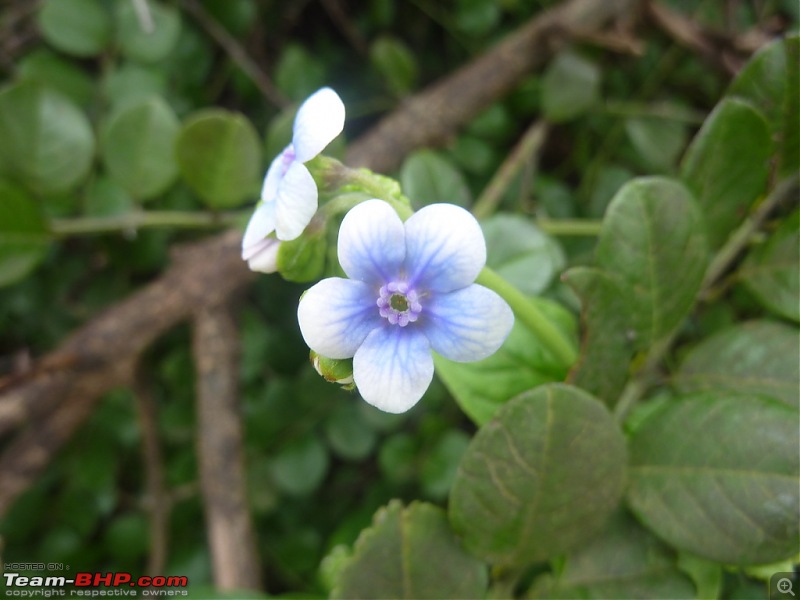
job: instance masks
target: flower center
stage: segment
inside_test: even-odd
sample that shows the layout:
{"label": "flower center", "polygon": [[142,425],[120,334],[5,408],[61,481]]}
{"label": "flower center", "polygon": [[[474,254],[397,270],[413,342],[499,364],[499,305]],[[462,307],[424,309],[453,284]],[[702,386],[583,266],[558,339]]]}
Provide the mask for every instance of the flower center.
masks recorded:
{"label": "flower center", "polygon": [[422,309],[417,292],[409,287],[407,283],[402,281],[393,281],[379,288],[379,296],[376,303],[379,308],[380,315],[385,318],[392,324],[404,327],[409,323],[417,320]]}

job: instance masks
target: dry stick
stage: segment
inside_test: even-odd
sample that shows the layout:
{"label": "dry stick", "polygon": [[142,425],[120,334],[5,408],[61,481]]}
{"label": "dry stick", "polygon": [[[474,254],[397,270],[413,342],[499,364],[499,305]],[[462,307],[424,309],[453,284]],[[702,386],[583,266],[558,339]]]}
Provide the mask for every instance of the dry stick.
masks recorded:
{"label": "dry stick", "polygon": [[367,166],[379,172],[389,172],[397,166],[402,158],[415,148],[442,144],[464,123],[511,90],[527,73],[544,63],[557,48],[569,40],[573,31],[583,35],[599,29],[609,20],[626,14],[635,4],[635,0],[572,0],[543,13],[511,35],[487,53],[405,102],[401,109],[387,116],[349,148],[346,163],[351,166]]}
{"label": "dry stick", "polygon": [[148,375],[141,366],[137,370],[133,386],[136,397],[140,429],[142,433],[142,451],[145,475],[146,500],[145,505],[149,515],[150,533],[150,550],[146,572],[152,576],[163,574],[167,557],[170,502],[165,486],[163,459],[158,431],[157,404]]}
{"label": "dry stick", "polygon": [[218,590],[257,590],[262,588],[254,533],[247,505],[243,442],[243,430],[238,401],[238,367],[239,341],[237,327],[227,307],[217,306],[202,309],[195,315],[194,326],[193,353],[197,371],[197,409],[198,419],[196,437],[200,476],[215,585]]}
{"label": "dry stick", "polygon": [[[98,396],[115,387],[127,384],[140,353],[153,340],[203,306],[214,306],[254,278],[239,257],[241,232],[230,231],[197,244],[182,263],[174,266],[155,282],[90,320],[53,352],[43,358],[40,364],[54,364],[57,357],[66,357],[74,367],[52,370],[34,368],[33,375],[0,392],[0,416],[6,404],[13,407],[6,412],[6,427],[30,422],[31,427],[5,446],[0,459],[0,518],[13,501],[31,484],[90,413]],[[548,43],[558,31],[561,39],[574,28],[584,31],[600,28],[605,21],[625,14],[636,0],[573,0],[543,13],[512,35],[513,43],[503,43],[449,77],[410,100],[351,146],[350,156],[352,161],[375,170],[385,170],[400,162],[410,150],[451,135],[486,106],[502,96],[551,53]],[[425,109],[426,98],[433,103],[430,112]],[[449,113],[445,122],[437,120],[442,113]]]}
{"label": "dry stick", "polygon": [[196,0],[181,0],[181,5],[225,51],[232,60],[256,86],[267,101],[278,107],[286,107],[290,101],[277,89],[269,78],[232,35],[211,16],[207,12]]}
{"label": "dry stick", "polygon": [[[744,222],[728,239],[726,243],[714,256],[706,271],[697,299],[703,300],[717,280],[729,269],[748,244],[752,236],[764,223],[775,208],[790,197],[797,195],[798,177],[793,176],[782,180]],[[678,332],[677,327],[665,338],[656,343],[649,351],[644,364],[638,372],[627,384],[620,395],[620,399],[614,409],[615,416],[619,422],[623,422],[631,408],[646,392],[650,385],[656,370],[673,345]]]}
{"label": "dry stick", "polygon": [[474,216],[480,220],[486,218],[494,212],[513,179],[522,167],[529,161],[536,159],[545,140],[548,127],[546,122],[540,120],[533,123],[528,129],[498,170],[474,205],[472,211]]}

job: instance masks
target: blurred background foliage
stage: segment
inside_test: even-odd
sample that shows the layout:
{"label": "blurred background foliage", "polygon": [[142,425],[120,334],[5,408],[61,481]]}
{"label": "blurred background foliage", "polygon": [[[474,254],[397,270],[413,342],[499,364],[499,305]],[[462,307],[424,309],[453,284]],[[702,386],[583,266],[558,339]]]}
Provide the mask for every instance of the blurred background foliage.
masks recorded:
{"label": "blurred background foliage", "polygon": [[[364,1],[148,0],[146,16],[129,0],[4,0],[0,7],[0,324],[0,368],[7,374],[58,345],[65,336],[103,309],[157,277],[170,261],[170,246],[246,221],[267,164],[289,140],[295,104],[324,84],[336,88],[348,110],[345,136],[328,151],[341,157],[345,146],[410,95],[474,58],[557,0],[370,0]],[[580,303],[557,278],[566,267],[586,263],[596,243],[592,235],[549,235],[535,221],[581,219],[591,228],[622,184],[641,174],[676,174],[681,154],[732,79],[724,65],[711,66],[649,22],[639,20],[615,40],[591,40],[559,52],[541,72],[533,73],[440,148],[416,150],[394,174],[416,206],[443,201],[473,208],[512,148],[541,116],[549,125],[548,140],[496,200],[503,213],[484,220],[491,266],[525,291],[561,302],[558,319],[567,331],[576,331]],[[319,562],[339,544],[352,544],[380,506],[395,498],[443,504],[475,427],[437,379],[417,408],[401,416],[383,414],[320,379],[308,366],[308,353],[295,323],[296,301],[304,287],[265,275],[247,290],[237,309],[242,342],[241,385],[250,499],[269,591],[323,596],[328,592]],[[145,571],[150,545],[141,429],[133,390],[109,392],[75,438],[2,520],[4,560],[62,562],[83,570]],[[151,348],[144,359],[147,389],[155,397],[169,500],[168,555],[162,572],[186,575],[194,584],[211,583],[194,439],[194,372],[188,327],[178,327]],[[797,26],[797,0],[710,1],[670,0],[663,3],[722,35],[776,34]],[[692,319],[685,336],[709,335],[736,321],[764,315],[757,283],[731,280],[724,303],[705,305]],[[763,589],[743,573],[726,573],[723,597],[752,597]],[[532,373],[518,391],[564,375]],[[150,18],[155,33],[144,33]]]}

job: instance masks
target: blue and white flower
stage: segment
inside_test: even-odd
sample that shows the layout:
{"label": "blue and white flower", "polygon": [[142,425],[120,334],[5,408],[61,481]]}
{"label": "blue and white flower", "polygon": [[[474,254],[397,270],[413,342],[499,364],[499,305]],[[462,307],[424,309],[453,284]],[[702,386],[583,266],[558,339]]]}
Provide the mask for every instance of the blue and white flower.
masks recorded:
{"label": "blue and white flower", "polygon": [[251,269],[266,272],[275,272],[278,243],[274,238],[267,238],[274,230],[277,240],[287,241],[297,238],[310,222],[317,209],[318,195],[317,186],[305,163],[318,155],[343,129],[345,117],[345,107],[338,95],[332,89],[325,87],[312,94],[299,108],[294,123],[292,142],[272,162],[266,174],[261,193],[261,200],[252,217],[245,232],[242,245],[242,258],[247,261]]}
{"label": "blue and white flower", "polygon": [[514,320],[511,308],[493,291],[474,283],[486,260],[486,246],[480,226],[470,213],[456,205],[436,204],[423,208],[403,223],[389,204],[379,200],[368,200],[353,208],[343,220],[338,239],[338,255],[341,266],[349,279],[331,278],[320,281],[304,294],[297,309],[301,333],[309,347],[320,355],[336,359],[352,357],[355,383],[362,397],[369,403],[386,412],[397,413],[407,411],[420,399],[431,382],[434,370],[431,349],[452,361],[467,362],[479,360],[494,354],[509,334]]}

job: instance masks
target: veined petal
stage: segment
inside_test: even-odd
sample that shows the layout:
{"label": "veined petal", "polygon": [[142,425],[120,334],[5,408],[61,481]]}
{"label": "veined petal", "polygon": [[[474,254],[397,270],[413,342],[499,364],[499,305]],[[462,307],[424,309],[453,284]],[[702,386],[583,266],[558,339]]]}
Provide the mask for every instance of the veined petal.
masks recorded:
{"label": "veined petal", "polygon": [[290,143],[279,155],[274,158],[267,171],[262,185],[261,196],[261,201],[268,201],[275,200],[278,193],[280,183],[288,169],[294,160],[294,149]]}
{"label": "veined petal", "polygon": [[257,206],[250,220],[243,236],[242,249],[242,256],[243,260],[250,260],[260,249],[259,245],[271,232],[275,230],[275,203],[271,201],[269,202],[263,202]]}
{"label": "veined petal", "polygon": [[401,413],[407,411],[418,402],[428,387],[433,377],[434,368],[428,340],[418,328],[389,326],[382,326],[369,333],[363,343],[356,352],[353,361],[353,374],[356,385],[364,400],[383,411],[391,413]]}
{"label": "veined petal", "polygon": [[446,358],[461,362],[468,362],[480,360],[489,356],[498,350],[509,334],[514,322],[514,315],[507,303],[496,292],[477,284],[473,284],[464,288],[448,293],[433,294],[426,303],[424,310],[425,319],[419,321],[434,350]]}
{"label": "veined petal", "polygon": [[249,253],[250,257],[247,260],[250,270],[266,273],[273,273],[277,271],[277,257],[281,242],[273,238],[265,238],[260,242],[251,247]]}
{"label": "veined petal", "polygon": [[280,183],[275,203],[275,223],[276,235],[279,240],[286,241],[295,239],[302,233],[316,212],[318,195],[316,184],[307,168],[301,162],[293,162],[288,169]]}
{"label": "veined petal", "polygon": [[293,141],[297,160],[303,163],[318,155],[326,146],[342,132],[345,119],[345,107],[338,95],[330,88],[324,87],[307,98],[299,108],[294,122]]}
{"label": "veined petal", "polygon": [[398,275],[405,255],[405,235],[402,222],[394,210],[384,201],[374,199],[362,202],[348,212],[343,221],[339,232],[338,243],[338,258],[345,273],[352,279],[382,285]]}
{"label": "veined petal", "polygon": [[465,209],[449,204],[433,204],[423,208],[405,222],[406,240],[406,266],[411,284],[423,289],[441,292],[448,292],[467,286],[473,282],[486,263],[486,247],[482,231],[476,219]]}
{"label": "veined petal", "polygon": [[300,300],[298,308],[298,319],[302,335],[308,346],[317,353],[328,358],[338,359],[353,357],[359,347],[370,332],[381,324],[382,319],[375,303],[375,292],[364,283],[341,278],[329,278],[321,281],[306,291]]}

